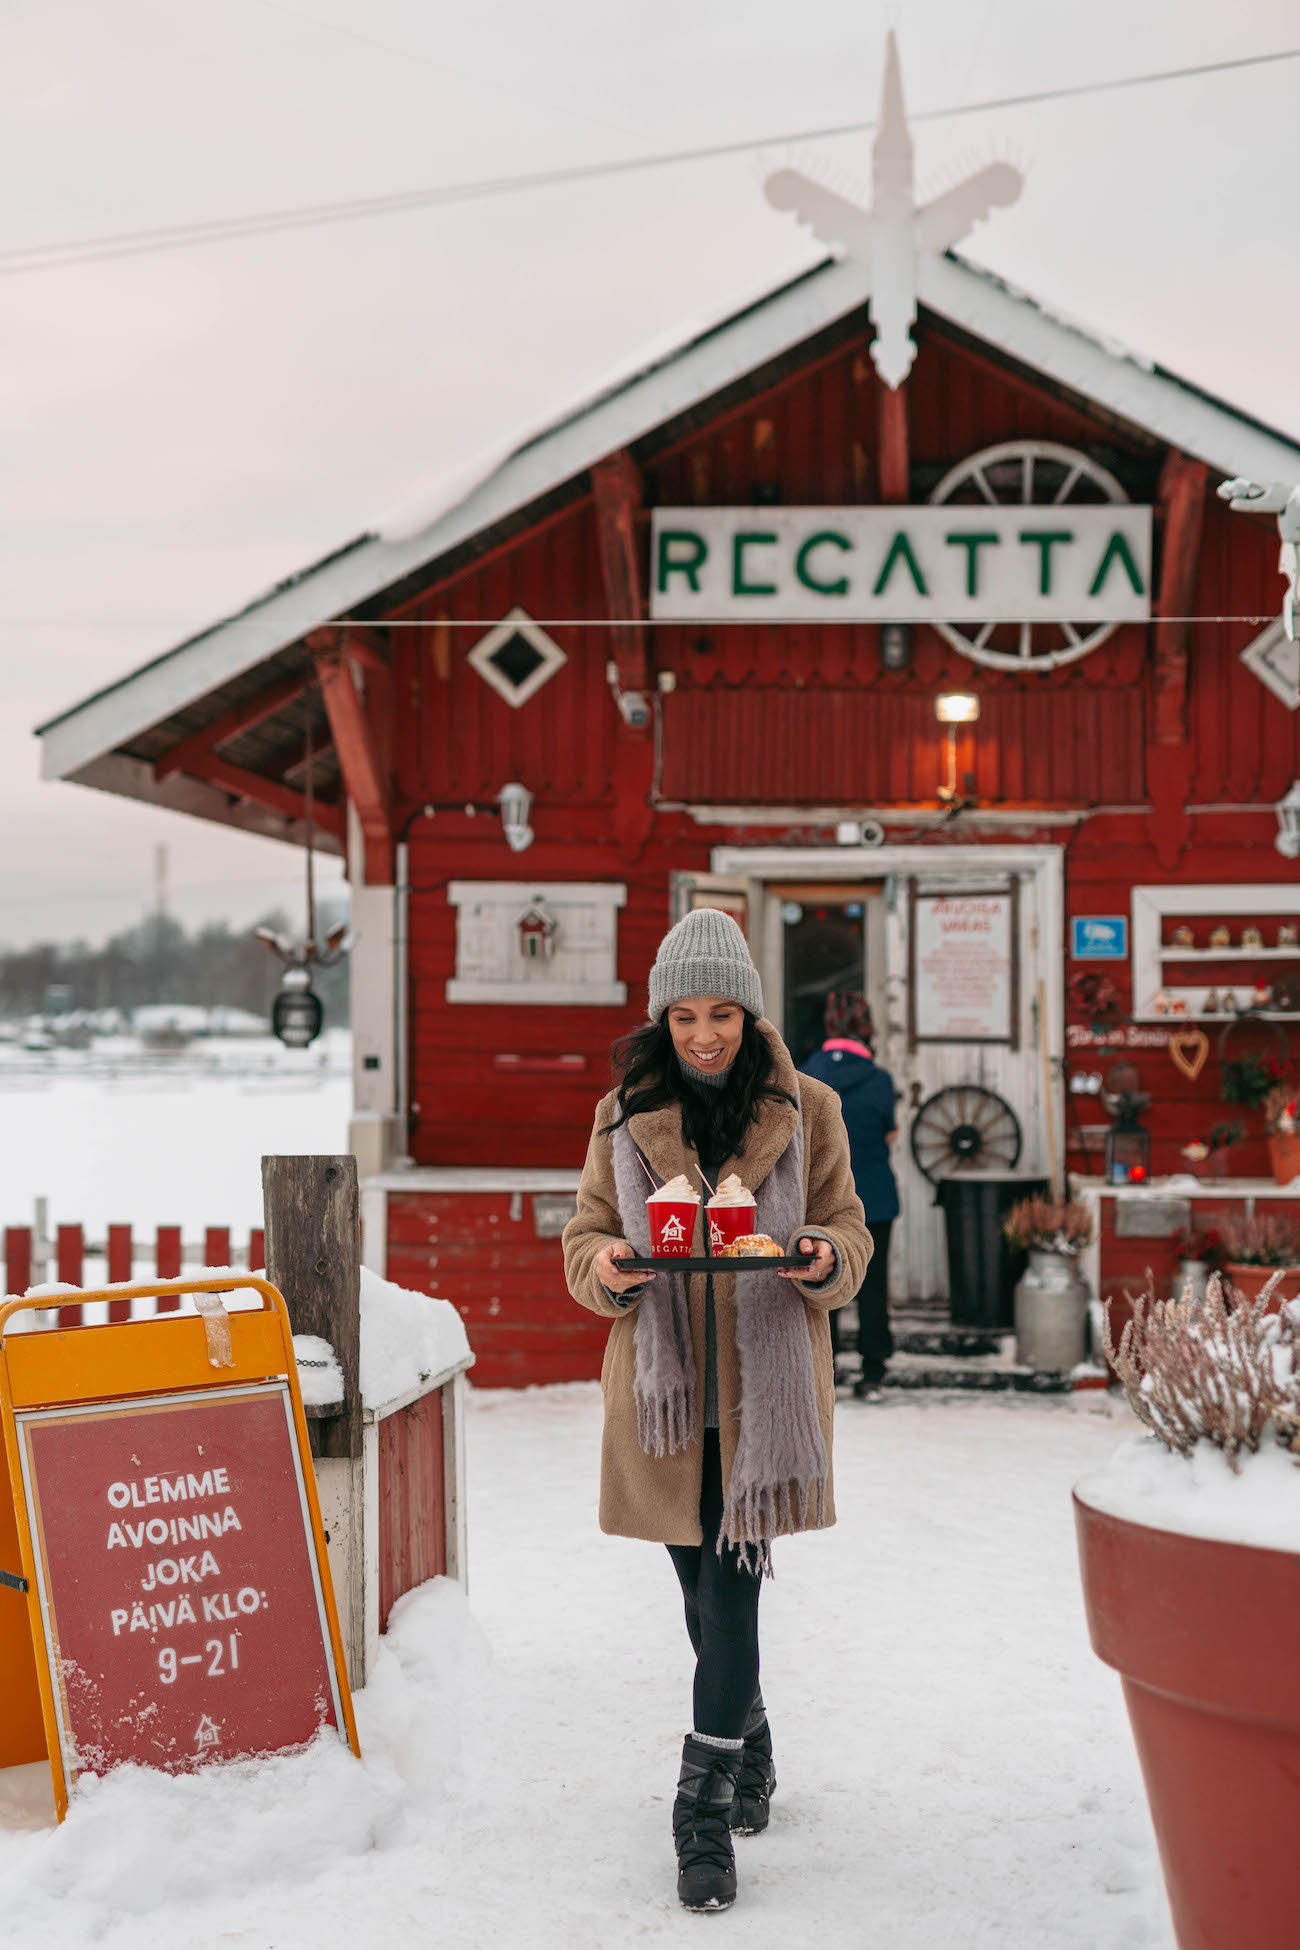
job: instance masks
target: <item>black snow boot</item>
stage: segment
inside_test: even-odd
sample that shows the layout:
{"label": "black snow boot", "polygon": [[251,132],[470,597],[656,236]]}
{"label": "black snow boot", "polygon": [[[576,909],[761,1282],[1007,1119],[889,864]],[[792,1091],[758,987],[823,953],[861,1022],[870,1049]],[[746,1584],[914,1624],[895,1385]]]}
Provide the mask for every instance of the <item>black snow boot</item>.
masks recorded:
{"label": "black snow boot", "polygon": [[730,1833],[730,1815],[742,1750],[740,1741],[726,1748],[704,1743],[692,1733],[684,1742],[678,1789],[673,1811],[673,1830],[678,1862],[678,1892],[681,1903],[690,1910],[720,1910],[728,1907],[736,1900],[736,1871]]}
{"label": "black snow boot", "polygon": [[771,1736],[761,1692],[756,1697],[744,1730],[744,1742],[731,1816],[731,1826],[734,1831],[746,1834],[759,1833],[768,1826],[770,1815],[769,1801],[777,1783],[772,1751]]}

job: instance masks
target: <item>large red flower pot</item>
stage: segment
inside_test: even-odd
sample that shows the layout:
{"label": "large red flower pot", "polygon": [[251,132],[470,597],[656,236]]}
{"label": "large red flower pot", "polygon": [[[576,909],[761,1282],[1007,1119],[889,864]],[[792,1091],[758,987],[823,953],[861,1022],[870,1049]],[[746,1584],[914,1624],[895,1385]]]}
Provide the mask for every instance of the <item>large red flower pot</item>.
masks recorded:
{"label": "large red flower pot", "polygon": [[1095,1653],[1120,1673],[1153,1820],[1179,1950],[1296,1950],[1300,1937],[1297,1861],[1300,1836],[1300,1554],[1201,1539],[1153,1529],[1094,1510],[1075,1495],[1075,1511],[1088,1625]]}
{"label": "large red flower pot", "polygon": [[1230,1284],[1249,1300],[1257,1299],[1266,1283],[1281,1272],[1282,1276],[1270,1298],[1268,1312],[1277,1313],[1286,1301],[1300,1293],[1300,1267],[1263,1266],[1229,1261],[1223,1269]]}

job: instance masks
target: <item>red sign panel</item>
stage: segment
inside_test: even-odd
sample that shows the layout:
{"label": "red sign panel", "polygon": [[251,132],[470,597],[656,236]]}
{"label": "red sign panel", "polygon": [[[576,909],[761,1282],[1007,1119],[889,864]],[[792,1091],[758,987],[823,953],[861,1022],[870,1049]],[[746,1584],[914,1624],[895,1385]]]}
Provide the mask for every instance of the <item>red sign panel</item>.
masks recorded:
{"label": "red sign panel", "polygon": [[287,1391],[274,1384],[212,1394],[17,1416],[45,1630],[69,1779],[130,1761],[177,1773],[210,1761],[281,1752],[309,1741],[321,1726],[343,1724]]}

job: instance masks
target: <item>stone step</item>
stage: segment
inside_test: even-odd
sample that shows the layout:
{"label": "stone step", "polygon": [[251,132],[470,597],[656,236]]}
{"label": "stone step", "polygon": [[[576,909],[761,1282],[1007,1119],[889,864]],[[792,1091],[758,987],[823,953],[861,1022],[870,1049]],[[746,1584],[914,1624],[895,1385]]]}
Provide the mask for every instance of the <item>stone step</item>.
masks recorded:
{"label": "stone step", "polygon": [[[944,1391],[979,1392],[1069,1393],[1080,1387],[1105,1387],[1107,1378],[1101,1369],[1093,1375],[1040,1374],[1014,1360],[1014,1337],[1005,1336],[1002,1345],[975,1354],[899,1347],[889,1364],[880,1387],[887,1392]],[[841,1357],[836,1364],[836,1391],[848,1396],[861,1370],[855,1357]]]}
{"label": "stone step", "polygon": [[1003,1353],[1009,1345],[1014,1347],[1014,1334],[1002,1327],[983,1328],[942,1323],[926,1324],[897,1318],[892,1322],[895,1344],[899,1351],[921,1354],[951,1355],[967,1357]]}

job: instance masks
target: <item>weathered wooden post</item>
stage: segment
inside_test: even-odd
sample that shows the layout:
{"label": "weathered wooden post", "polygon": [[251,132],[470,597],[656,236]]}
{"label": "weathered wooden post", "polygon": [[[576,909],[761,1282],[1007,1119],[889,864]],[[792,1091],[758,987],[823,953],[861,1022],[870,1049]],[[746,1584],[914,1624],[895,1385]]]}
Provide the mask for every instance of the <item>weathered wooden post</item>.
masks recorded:
{"label": "weathered wooden post", "polygon": [[267,1276],[285,1297],[294,1333],[316,1335],[331,1344],[342,1372],[342,1401],[305,1408],[350,1680],[359,1690],[393,1604],[408,1591],[440,1573],[467,1583],[464,1487],[465,1372],[474,1358],[468,1350],[452,1353],[448,1365],[428,1374],[412,1367],[387,1398],[364,1401],[360,1381],[361,1327],[361,1236],[357,1166],[353,1155],[263,1157]]}
{"label": "weathered wooden post", "polygon": [[350,1678],[355,1688],[365,1684],[365,1489],[363,1407],[360,1380],[360,1213],[356,1159],[350,1155],[287,1155],[262,1157],[267,1279],[283,1293],[295,1333],[317,1335],[332,1345],[343,1375],[343,1401],[338,1407],[307,1409],[320,1501]]}

